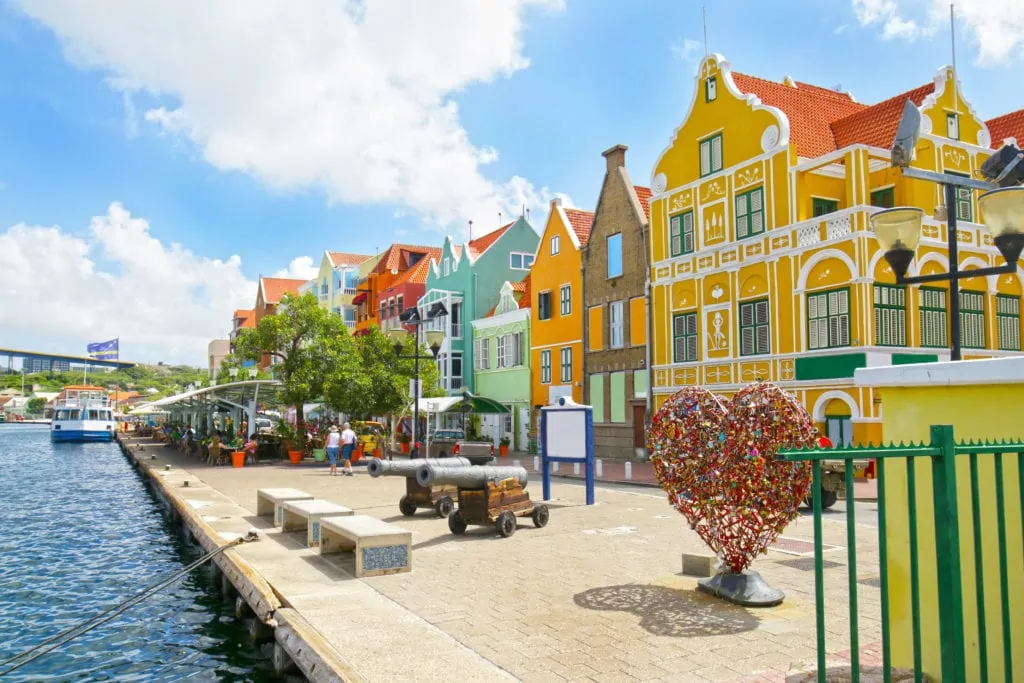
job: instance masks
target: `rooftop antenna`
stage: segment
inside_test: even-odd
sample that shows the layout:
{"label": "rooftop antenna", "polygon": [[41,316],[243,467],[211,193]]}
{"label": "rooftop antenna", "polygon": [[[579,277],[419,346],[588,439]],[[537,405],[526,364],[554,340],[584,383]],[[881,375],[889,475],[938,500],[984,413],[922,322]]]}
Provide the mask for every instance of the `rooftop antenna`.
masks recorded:
{"label": "rooftop antenna", "polygon": [[[957,76],[956,61],[955,36],[955,4],[951,2],[950,7],[951,46],[953,79],[953,109],[956,114],[959,114],[958,107]],[[959,123],[957,127],[959,130]]]}
{"label": "rooftop antenna", "polygon": [[707,28],[707,18],[706,5],[702,6],[703,26],[704,45],[705,51],[705,61],[707,60],[709,53],[708,47]]}
{"label": "rooftop antenna", "polygon": [[502,212],[500,211],[499,210],[498,215],[499,219],[498,226],[499,228],[502,224]]}
{"label": "rooftop antenna", "polygon": [[472,240],[472,235],[473,221],[469,219],[468,223],[469,227],[469,238],[471,242]]}
{"label": "rooftop antenna", "polygon": [[528,206],[525,211],[525,216],[527,221],[529,221],[530,215],[530,210]]}

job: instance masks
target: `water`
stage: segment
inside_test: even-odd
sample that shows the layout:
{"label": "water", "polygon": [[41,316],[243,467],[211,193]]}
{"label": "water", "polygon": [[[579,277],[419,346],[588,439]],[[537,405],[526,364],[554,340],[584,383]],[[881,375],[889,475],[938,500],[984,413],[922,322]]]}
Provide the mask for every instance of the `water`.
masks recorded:
{"label": "water", "polygon": [[[47,427],[0,425],[0,662],[65,629],[73,627],[178,570],[200,554],[184,545],[179,531],[166,520],[162,508],[115,444],[51,444]],[[269,646],[255,647],[242,625],[234,620],[233,608],[225,606],[202,567],[169,588],[147,599],[113,620],[7,676],[0,676],[3,681],[274,681]]]}

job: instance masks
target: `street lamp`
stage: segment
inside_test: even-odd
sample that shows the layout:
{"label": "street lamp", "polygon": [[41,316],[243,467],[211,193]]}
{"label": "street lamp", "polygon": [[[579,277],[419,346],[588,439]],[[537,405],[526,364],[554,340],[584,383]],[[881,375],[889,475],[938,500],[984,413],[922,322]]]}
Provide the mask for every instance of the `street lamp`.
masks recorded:
{"label": "street lamp", "polygon": [[[414,416],[412,432],[412,443],[417,458],[419,454],[417,437],[419,413],[419,399],[421,394],[419,360],[436,360],[444,338],[444,331],[427,330],[425,334],[426,344],[431,352],[430,356],[420,354],[420,329],[425,323],[447,315],[447,310],[443,303],[435,302],[428,310],[425,318],[421,318],[417,307],[413,307],[400,314],[399,319],[403,324],[414,327],[412,335],[404,328],[394,328],[387,330],[386,335],[392,343],[397,357],[401,359],[414,359]],[[413,355],[402,355],[402,350],[411,343],[413,348]]]}
{"label": "street lamp", "polygon": [[[876,212],[870,219],[875,235],[894,274],[897,285],[910,285],[931,282],[949,282],[950,314],[950,360],[961,360],[961,345],[959,280],[1016,272],[1024,243],[1024,187],[1018,186],[1024,179],[1024,153],[1007,144],[981,167],[981,174],[993,182],[909,168],[920,132],[921,114],[912,101],[908,100],[892,146],[892,166],[900,169],[905,177],[932,182],[943,186],[945,206],[936,210],[936,219],[947,221],[947,243],[949,272],[906,277],[921,236],[921,226],[924,212],[921,208],[897,207]],[[957,211],[957,192],[961,188],[986,191],[978,199],[979,208],[996,246],[1006,261],[1005,265],[964,271],[959,269]]]}
{"label": "street lamp", "polygon": [[253,380],[257,377],[258,371],[256,368],[249,368],[248,373],[250,379]]}
{"label": "street lamp", "polygon": [[233,382],[236,378],[237,378],[239,373],[239,369],[237,367],[233,367],[229,369],[229,375]]}

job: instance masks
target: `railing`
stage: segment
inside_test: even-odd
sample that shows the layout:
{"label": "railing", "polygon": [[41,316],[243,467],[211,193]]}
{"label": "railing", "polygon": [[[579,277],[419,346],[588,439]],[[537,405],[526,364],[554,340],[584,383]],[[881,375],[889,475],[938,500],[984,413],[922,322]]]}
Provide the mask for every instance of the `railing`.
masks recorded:
{"label": "railing", "polygon": [[[892,635],[889,552],[903,552],[896,544],[890,545],[888,535],[893,529],[904,530],[900,520],[887,529],[887,493],[900,493],[902,471],[894,470],[893,491],[886,487],[886,462],[904,466],[909,565],[898,563],[892,566],[909,572],[912,660],[916,682],[924,679],[921,605],[937,599],[939,644],[938,670],[927,673],[946,682],[1024,680],[1014,677],[1014,643],[1011,629],[1010,576],[1017,591],[1024,581],[1023,557],[1008,558],[1008,525],[1020,525],[1019,531],[1024,537],[1024,442],[955,443],[952,426],[931,426],[931,444],[779,451],[780,460],[812,462],[817,643],[817,681],[826,681],[826,658],[821,489],[822,460],[845,460],[845,471],[849,590],[850,666],[852,682],[858,683],[860,675],[860,648],[858,632],[856,527],[852,460],[876,459],[883,681],[891,681]],[[926,571],[934,561],[937,595],[922,595],[918,507],[920,498],[933,505],[935,554],[924,558]],[[960,504],[969,500],[974,556],[961,563]],[[984,553],[983,507],[990,520],[993,505],[996,521],[997,567],[993,567],[991,554]],[[986,603],[986,579],[993,576],[995,568],[998,572],[999,634],[989,633],[994,623],[985,619],[987,605],[991,613],[993,588],[989,587]],[[957,488],[958,463],[970,476],[970,492]],[[989,651],[992,635],[1000,639],[1001,661],[990,662]],[[1015,456],[1016,482],[1005,480],[1006,456]],[[969,600],[977,612],[971,634],[964,613]],[[963,595],[964,577],[974,582],[974,596]],[[889,510],[890,520],[901,517],[902,507]],[[983,482],[987,494],[994,493],[993,498],[981,496]],[[1018,677],[1024,675],[1018,653]],[[985,460],[991,460],[991,486],[987,485],[990,466]],[[964,642],[971,642],[970,659]],[[896,577],[902,591],[904,576]],[[910,661],[899,661],[899,666],[910,666]],[[932,493],[930,500],[926,496],[929,486]]]}

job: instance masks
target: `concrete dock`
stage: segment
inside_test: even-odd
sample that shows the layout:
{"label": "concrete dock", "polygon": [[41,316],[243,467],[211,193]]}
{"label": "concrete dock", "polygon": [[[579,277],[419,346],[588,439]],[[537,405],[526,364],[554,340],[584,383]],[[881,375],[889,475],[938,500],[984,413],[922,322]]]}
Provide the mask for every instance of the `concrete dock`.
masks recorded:
{"label": "concrete dock", "polygon": [[[472,527],[462,537],[450,534],[446,521],[425,510],[410,518],[397,510],[406,485],[402,478],[371,478],[358,468],[355,477],[330,477],[325,464],[263,464],[241,468],[211,467],[163,446],[128,436],[122,439],[128,451],[205,547],[224,543],[255,528],[263,539],[225,552],[218,563],[258,617],[275,629],[275,639],[311,681],[784,681],[814,667],[815,637],[812,525],[809,517],[793,522],[778,545],[752,567],[787,595],[782,606],[747,610],[695,592],[697,578],[681,575],[681,553],[707,553],[707,549],[660,493],[651,489],[598,488],[596,506],[584,506],[584,489],[576,483],[554,483],[549,525],[536,530],[526,518],[514,536],[502,540],[492,528]],[[257,488],[291,487],[412,531],[413,572],[355,580],[352,555],[324,556],[306,546],[306,532],[283,532],[255,513]],[[830,666],[849,662],[845,516],[826,516],[823,523],[829,557],[825,569]],[[880,661],[877,529],[857,524],[861,663]],[[539,501],[540,481],[532,481],[528,490]]]}

